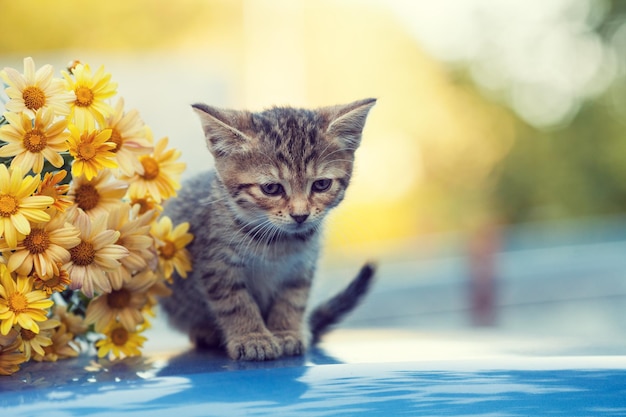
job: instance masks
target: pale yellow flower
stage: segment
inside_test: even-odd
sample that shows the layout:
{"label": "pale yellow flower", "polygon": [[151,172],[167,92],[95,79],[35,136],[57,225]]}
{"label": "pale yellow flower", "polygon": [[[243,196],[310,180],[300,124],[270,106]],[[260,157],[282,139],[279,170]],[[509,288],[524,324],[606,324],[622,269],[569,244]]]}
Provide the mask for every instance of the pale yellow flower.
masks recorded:
{"label": "pale yellow flower", "polygon": [[104,101],[116,94],[117,83],[110,82],[111,75],[104,72],[104,68],[102,65],[93,75],[89,64],[77,64],[72,71],[72,75],[66,72],[62,72],[65,79],[66,90],[74,92],[75,98],[71,110],[71,116],[74,120],[74,123],[83,129],[94,120],[103,126],[105,118],[113,112],[112,107]]}
{"label": "pale yellow flower", "polygon": [[71,134],[68,139],[69,151],[74,160],[72,167],[72,176],[75,178],[84,175],[89,181],[93,178],[102,170],[106,168],[116,168],[117,164],[114,160],[115,155],[110,151],[115,147],[114,143],[108,141],[111,135],[111,129],[106,129],[101,131],[91,130],[80,130],[74,125],[69,125],[69,129]]}
{"label": "pale yellow flower", "polygon": [[68,195],[74,202],[74,206],[83,210],[92,218],[109,212],[122,205],[127,205],[122,200],[127,191],[128,185],[127,183],[114,179],[110,170],[103,170],[90,180],[85,176],[74,177]]}
{"label": "pale yellow flower", "polygon": [[148,195],[141,195],[141,196],[128,193],[128,197],[130,201],[130,205],[138,210],[138,214],[142,215],[148,212],[153,212],[153,220],[155,220],[163,210],[163,207]]}
{"label": "pale yellow flower", "polygon": [[0,374],[5,376],[13,374],[19,370],[19,365],[23,363],[27,360],[26,355],[19,350],[22,342],[18,332],[14,329],[13,329],[6,335],[0,335]]}
{"label": "pale yellow flower", "polygon": [[85,322],[88,324],[94,324],[96,332],[102,332],[109,324],[117,321],[129,331],[133,331],[138,325],[144,322],[142,310],[148,301],[147,294],[147,290],[156,282],[156,277],[152,271],[146,270],[134,276],[119,289],[99,295],[89,303],[86,313]]}
{"label": "pale yellow flower", "polygon": [[40,109],[35,114],[34,122],[24,113],[5,113],[5,117],[9,124],[0,127],[0,140],[7,143],[0,148],[0,157],[14,157],[11,162],[11,167],[20,166],[25,172],[31,169],[37,174],[43,170],[44,160],[49,161],[54,167],[59,168],[65,163],[60,153],[67,151],[67,139],[70,133],[66,131],[67,121],[63,119],[55,122],[52,110]]}
{"label": "pale yellow flower", "polygon": [[115,358],[119,358],[131,356],[137,356],[141,355],[140,349],[147,338],[140,335],[138,331],[129,331],[120,323],[114,323],[105,330],[105,338],[96,342],[97,352],[98,357],[103,358],[107,356],[111,356]]}
{"label": "pale yellow flower", "polygon": [[115,143],[116,147],[111,150],[115,155],[115,158],[122,174],[128,176],[132,176],[136,173],[143,174],[144,169],[139,159],[140,155],[149,154],[153,149],[152,141],[148,138],[147,129],[139,117],[138,111],[133,109],[124,114],[124,101],[121,97],[118,101],[114,112],[107,118],[103,127],[112,131],[109,141]]}
{"label": "pale yellow flower", "polygon": [[41,322],[46,320],[47,309],[53,305],[53,301],[49,299],[45,292],[37,290],[33,290],[33,279],[29,277],[18,277],[16,282],[4,264],[0,264],[0,334],[7,335],[14,325],[19,324],[21,328],[30,330],[37,334],[40,331],[37,322]]}
{"label": "pale yellow flower", "polygon": [[107,215],[102,215],[92,220],[88,215],[81,210],[75,212],[73,223],[80,231],[81,242],[70,250],[70,261],[63,266],[69,273],[71,281],[70,289],[80,289],[88,297],[93,297],[95,291],[110,292],[113,286],[105,273],[120,267],[120,259],[128,255],[128,249],[116,244],[121,233],[117,231],[107,229]]}
{"label": "pale yellow flower", "polygon": [[88,331],[88,327],[85,323],[83,317],[67,311],[67,307],[56,304],[58,305],[55,305],[53,318],[57,319],[65,326],[68,332],[76,336],[80,336]]}
{"label": "pale yellow flower", "polygon": [[187,272],[191,271],[191,262],[189,252],[185,249],[186,245],[193,240],[193,235],[188,233],[189,227],[189,223],[185,222],[178,225],[174,228],[171,219],[164,215],[159,221],[152,224],[151,233],[155,239],[159,258],[159,263],[160,269],[166,279],[170,279],[174,270],[183,278],[187,278]]}
{"label": "pale yellow flower", "polygon": [[31,274],[34,280],[34,288],[46,292],[46,294],[50,295],[56,292],[62,292],[68,287],[71,282],[68,272],[63,268],[63,264],[57,261],[56,265],[58,272],[48,276],[45,280],[40,277],[35,273]]}
{"label": "pale yellow flower", "polygon": [[26,356],[27,360],[30,359],[34,352],[40,355],[45,355],[44,348],[53,344],[51,337],[54,329],[58,327],[61,323],[59,320],[49,319],[40,324],[40,333],[35,333],[30,330],[24,329],[20,329],[20,333],[22,342],[20,349]]}
{"label": "pale yellow flower", "polygon": [[43,361],[50,362],[55,362],[59,359],[64,359],[76,357],[79,353],[78,348],[74,343],[74,335],[67,330],[65,324],[62,324],[53,330],[51,338],[52,342],[50,346],[43,347],[44,355],[35,352],[32,359],[39,362]]}
{"label": "pale yellow flower", "polygon": [[40,109],[52,109],[55,114],[64,116],[70,113],[70,103],[76,99],[74,93],[66,91],[63,80],[53,78],[54,69],[50,64],[43,65],[39,70],[35,70],[35,64],[32,58],[28,57],[24,59],[24,75],[12,68],[5,68],[0,72],[0,76],[8,86],[5,91],[10,100],[5,106],[6,110],[16,113],[24,113],[31,117],[35,117],[35,112]]}
{"label": "pale yellow flower", "polygon": [[176,192],[180,187],[180,177],[186,166],[184,162],[175,162],[181,155],[180,151],[173,149],[167,149],[168,139],[163,137],[156,145],[152,154],[139,156],[139,159],[143,167],[143,173],[129,179],[130,184],[129,193],[134,196],[144,196],[148,195],[158,203],[165,199],[176,196]]}
{"label": "pale yellow flower", "polygon": [[67,171],[61,170],[55,173],[49,172],[45,173],[44,177],[37,189],[36,195],[48,196],[54,199],[53,208],[58,211],[63,212],[74,203],[66,195],[71,185],[61,183],[67,175]]}
{"label": "pale yellow flower", "polygon": [[150,235],[150,224],[153,219],[153,213],[149,212],[139,216],[137,214],[138,209],[131,209],[130,205],[126,203],[115,208],[110,211],[108,219],[108,228],[112,230],[116,230],[120,232],[120,237],[116,243],[126,248],[129,252],[128,256],[120,259],[121,267],[113,271],[107,273],[114,289],[119,289],[124,282],[128,282],[133,274],[149,267],[153,270],[156,269],[157,264],[156,251],[154,245],[154,240]]}
{"label": "pale yellow flower", "polygon": [[0,165],[0,236],[4,236],[9,247],[14,249],[17,245],[18,233],[25,235],[30,234],[31,227],[29,221],[38,222],[45,222],[50,220],[50,216],[44,210],[53,203],[53,198],[46,196],[31,196],[37,188],[40,182],[39,177],[29,176],[23,177],[21,168],[16,167],[9,171],[5,165]]}
{"label": "pale yellow flower", "polygon": [[[60,274],[58,264],[63,264],[69,261],[70,257],[69,250],[80,243],[79,230],[71,224],[66,222],[66,217],[61,213],[54,217],[50,222],[37,224],[31,227],[31,231],[22,239],[18,241],[17,246],[8,257],[7,267],[9,271],[26,276],[35,272],[39,278],[44,280]],[[0,249],[7,249],[6,245],[0,242]]]}

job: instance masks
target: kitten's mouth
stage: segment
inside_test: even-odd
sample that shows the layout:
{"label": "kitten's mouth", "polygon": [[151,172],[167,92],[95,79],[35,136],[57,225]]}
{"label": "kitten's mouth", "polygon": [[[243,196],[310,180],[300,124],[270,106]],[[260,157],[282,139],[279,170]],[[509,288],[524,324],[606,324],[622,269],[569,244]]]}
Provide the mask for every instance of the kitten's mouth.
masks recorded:
{"label": "kitten's mouth", "polygon": [[315,230],[315,226],[313,222],[301,222],[303,223],[293,222],[295,223],[290,223],[283,228],[286,232],[292,234],[296,235],[309,234]]}

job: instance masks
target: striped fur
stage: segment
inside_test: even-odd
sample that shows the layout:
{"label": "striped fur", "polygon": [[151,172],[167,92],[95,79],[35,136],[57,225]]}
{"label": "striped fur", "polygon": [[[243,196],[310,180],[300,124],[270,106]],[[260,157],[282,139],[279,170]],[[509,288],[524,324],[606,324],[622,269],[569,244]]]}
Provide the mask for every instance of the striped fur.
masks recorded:
{"label": "striped fur", "polygon": [[[187,280],[174,276],[172,296],[161,301],[174,326],[188,333],[198,346],[223,346],[231,358],[242,360],[266,360],[303,353],[312,339],[316,340],[325,327],[335,322],[331,303],[324,304],[323,313],[313,313],[316,334],[312,335],[304,322],[308,297],[320,249],[320,229],[329,210],[341,203],[351,178],[355,151],[359,144],[366,117],[375,100],[369,99],[344,105],[311,110],[288,108],[275,108],[258,113],[219,109],[201,104],[193,106],[201,119],[209,148],[215,159],[215,171],[204,173],[186,183],[178,196],[167,205],[166,213],[176,223],[188,221],[195,238],[188,248],[192,256],[194,268]],[[346,292],[340,300],[338,313],[342,315],[356,305],[363,293]]]}

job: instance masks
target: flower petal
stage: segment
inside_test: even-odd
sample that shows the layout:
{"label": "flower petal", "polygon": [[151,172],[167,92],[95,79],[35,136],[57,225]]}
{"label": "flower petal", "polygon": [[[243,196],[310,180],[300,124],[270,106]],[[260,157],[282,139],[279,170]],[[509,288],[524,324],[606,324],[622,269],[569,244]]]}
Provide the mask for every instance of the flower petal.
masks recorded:
{"label": "flower petal", "polygon": [[10,216],[11,221],[16,230],[20,233],[24,235],[28,235],[31,230],[30,224],[26,217],[22,212],[18,211],[18,212]]}

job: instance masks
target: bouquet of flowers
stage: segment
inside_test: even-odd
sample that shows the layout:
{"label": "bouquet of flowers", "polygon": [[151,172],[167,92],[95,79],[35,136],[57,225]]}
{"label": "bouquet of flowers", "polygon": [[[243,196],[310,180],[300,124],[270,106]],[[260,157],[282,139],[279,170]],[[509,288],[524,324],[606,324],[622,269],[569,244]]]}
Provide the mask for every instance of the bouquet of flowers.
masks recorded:
{"label": "bouquet of flowers", "polygon": [[25,58],[23,74],[12,68],[0,70],[0,79],[6,85],[4,111],[0,119],[0,232],[0,375],[13,374],[26,360],[49,361],[76,356],[93,345],[99,357],[118,358],[139,355],[146,338],[140,334],[148,327],[158,297],[169,295],[168,281],[175,269],[183,278],[192,268],[185,246],[193,239],[187,223],[174,226],[169,218],[160,214],[163,201],[175,196],[185,164],[179,161],[180,151],[168,147],[167,137],[155,142],[149,129],[141,120],[136,110],[125,111],[122,97],[112,106],[110,101],[116,94],[117,86],[102,66],[93,73],[89,65],[75,62],[56,79],[51,65],[37,69],[32,58]]}

